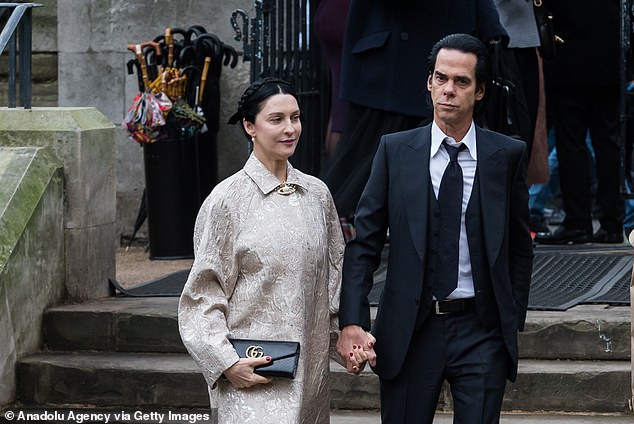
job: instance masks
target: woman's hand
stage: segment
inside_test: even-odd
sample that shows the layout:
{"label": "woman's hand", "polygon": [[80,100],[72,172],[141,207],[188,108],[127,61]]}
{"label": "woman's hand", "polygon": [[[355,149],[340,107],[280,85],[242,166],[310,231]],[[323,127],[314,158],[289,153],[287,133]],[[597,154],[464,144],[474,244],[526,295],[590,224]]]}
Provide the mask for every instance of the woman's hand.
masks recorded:
{"label": "woman's hand", "polygon": [[349,373],[357,374],[361,372],[365,366],[365,362],[369,362],[371,366],[376,366],[376,354],[373,348],[376,341],[372,334],[363,330],[360,326],[354,325],[350,325],[343,328],[337,344],[337,349],[340,354],[346,363],[346,368]]}
{"label": "woman's hand", "polygon": [[258,384],[266,384],[272,381],[272,379],[258,375],[254,372],[255,367],[269,363],[272,360],[270,356],[259,358],[242,358],[236,363],[223,372],[225,376],[236,389],[245,389]]}
{"label": "woman's hand", "polygon": [[350,355],[349,364],[352,369],[352,373],[359,374],[364,369],[366,364],[368,360],[368,352],[365,351],[362,346],[353,345],[352,351],[348,354]]}

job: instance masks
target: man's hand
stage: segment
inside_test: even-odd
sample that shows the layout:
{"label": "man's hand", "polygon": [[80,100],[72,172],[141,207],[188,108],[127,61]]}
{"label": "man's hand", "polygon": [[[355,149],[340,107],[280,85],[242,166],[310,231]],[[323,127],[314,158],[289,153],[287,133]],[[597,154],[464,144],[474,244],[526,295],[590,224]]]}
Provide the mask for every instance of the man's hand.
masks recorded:
{"label": "man's hand", "polygon": [[346,363],[347,372],[357,374],[361,372],[365,366],[366,361],[372,366],[376,365],[376,355],[373,348],[376,340],[371,334],[358,325],[348,325],[343,328],[339,337],[337,344],[337,351]]}
{"label": "man's hand", "polygon": [[242,358],[236,363],[226,370],[224,372],[225,377],[229,380],[234,387],[238,389],[243,389],[251,387],[257,384],[268,384],[273,379],[260,376],[254,372],[255,367],[269,363],[271,359],[268,355],[267,357],[257,358]]}

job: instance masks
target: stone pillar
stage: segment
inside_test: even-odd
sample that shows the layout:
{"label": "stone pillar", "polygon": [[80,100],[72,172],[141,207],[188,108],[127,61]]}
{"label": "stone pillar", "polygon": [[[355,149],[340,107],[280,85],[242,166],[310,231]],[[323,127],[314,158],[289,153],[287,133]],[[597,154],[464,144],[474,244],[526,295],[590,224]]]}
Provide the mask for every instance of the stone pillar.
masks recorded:
{"label": "stone pillar", "polygon": [[116,201],[115,160],[115,126],[104,115],[94,108],[34,108],[30,110],[0,108],[0,145],[11,146],[35,146],[50,147],[64,166],[64,239],[66,264],[65,281],[68,299],[78,301],[108,296],[110,292],[108,278],[115,278],[115,251],[116,245],[115,222]]}

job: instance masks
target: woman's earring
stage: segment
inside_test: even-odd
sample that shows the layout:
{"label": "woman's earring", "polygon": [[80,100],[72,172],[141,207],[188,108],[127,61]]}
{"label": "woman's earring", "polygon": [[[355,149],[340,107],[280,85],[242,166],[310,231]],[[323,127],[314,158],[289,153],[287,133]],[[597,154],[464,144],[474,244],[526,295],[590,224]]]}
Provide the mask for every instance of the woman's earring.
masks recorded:
{"label": "woman's earring", "polygon": [[255,141],[255,136],[252,136],[251,139],[252,143],[256,142]]}

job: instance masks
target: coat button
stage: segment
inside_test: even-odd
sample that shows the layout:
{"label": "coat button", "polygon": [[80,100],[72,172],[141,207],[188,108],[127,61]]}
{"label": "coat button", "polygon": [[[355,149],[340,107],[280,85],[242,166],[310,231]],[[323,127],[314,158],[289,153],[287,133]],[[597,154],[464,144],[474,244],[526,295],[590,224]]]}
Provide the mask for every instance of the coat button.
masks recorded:
{"label": "coat button", "polygon": [[407,32],[401,32],[400,36],[401,40],[406,41],[408,40],[409,36]]}

